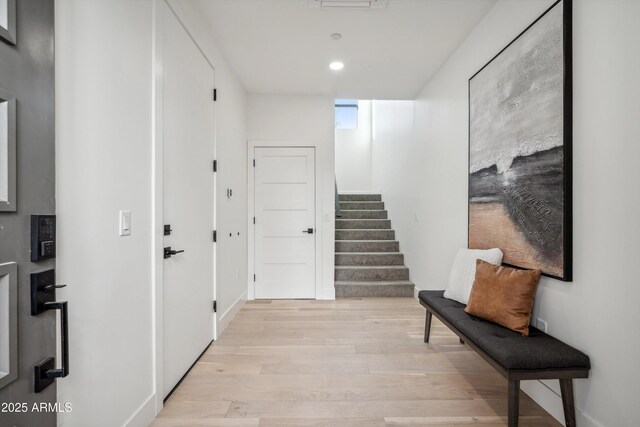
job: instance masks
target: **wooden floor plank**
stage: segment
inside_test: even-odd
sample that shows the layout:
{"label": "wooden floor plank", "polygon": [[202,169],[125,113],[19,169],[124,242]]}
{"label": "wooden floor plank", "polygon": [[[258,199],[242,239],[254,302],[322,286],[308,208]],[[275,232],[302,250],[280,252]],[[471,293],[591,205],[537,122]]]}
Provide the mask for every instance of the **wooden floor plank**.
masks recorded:
{"label": "wooden floor plank", "polygon": [[[507,385],[505,380],[436,319],[432,321],[431,344],[423,343],[424,310],[414,298],[371,298],[328,301],[252,301],[244,305],[219,339],[212,345],[169,399],[153,426],[158,427],[177,426],[372,426],[506,426]],[[556,427],[561,425],[527,396],[521,392],[520,426]]]}

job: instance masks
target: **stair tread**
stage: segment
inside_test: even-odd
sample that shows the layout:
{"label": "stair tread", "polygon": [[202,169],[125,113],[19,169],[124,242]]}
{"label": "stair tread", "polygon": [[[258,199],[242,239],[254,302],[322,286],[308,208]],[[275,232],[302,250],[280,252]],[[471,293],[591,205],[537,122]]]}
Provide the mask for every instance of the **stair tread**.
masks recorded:
{"label": "stair tread", "polygon": [[338,269],[408,269],[408,267],[404,265],[366,265],[348,266],[336,265],[335,268]]}
{"label": "stair tread", "polygon": [[400,252],[361,252],[363,251],[357,252],[349,251],[347,252],[335,252],[336,254],[345,255],[392,255],[397,256],[403,254]]}
{"label": "stair tread", "polygon": [[[390,219],[378,218],[338,218],[335,220],[346,221],[390,221]],[[363,211],[365,210],[361,211],[359,212],[365,212]]]}
{"label": "stair tread", "polygon": [[383,286],[404,285],[409,285],[413,286],[414,282],[401,280],[402,281],[334,281],[335,285],[341,285],[362,286],[379,285]]}
{"label": "stair tread", "polygon": [[[373,231],[377,232],[380,231],[395,231],[392,229],[337,229],[334,231],[356,231],[360,232]],[[368,240],[364,240],[362,241],[366,241]]]}
{"label": "stair tread", "polygon": [[377,253],[400,254],[400,246],[398,241],[386,240],[335,240],[335,251],[336,255],[347,253],[367,254],[370,253],[376,254]]}
{"label": "stair tread", "polygon": [[350,201],[355,200],[357,201],[362,200],[366,200],[377,199],[379,202],[382,198],[381,194],[365,193],[359,193],[357,194],[338,194],[338,197],[340,201]]}
{"label": "stair tread", "polygon": [[[371,240],[353,239],[348,239],[350,240],[337,240],[335,241],[344,242],[359,242],[357,243],[366,242],[371,242]],[[375,240],[375,242],[398,242],[398,240]]]}

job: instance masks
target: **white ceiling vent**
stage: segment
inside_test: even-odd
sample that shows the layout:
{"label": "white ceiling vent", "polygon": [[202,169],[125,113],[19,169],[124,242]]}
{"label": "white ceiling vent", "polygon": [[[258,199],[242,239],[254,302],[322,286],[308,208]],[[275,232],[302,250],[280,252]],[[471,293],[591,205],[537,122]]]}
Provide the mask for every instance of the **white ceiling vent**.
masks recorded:
{"label": "white ceiling vent", "polygon": [[308,7],[314,9],[343,9],[347,8],[352,9],[379,9],[387,7],[388,0],[308,0]]}

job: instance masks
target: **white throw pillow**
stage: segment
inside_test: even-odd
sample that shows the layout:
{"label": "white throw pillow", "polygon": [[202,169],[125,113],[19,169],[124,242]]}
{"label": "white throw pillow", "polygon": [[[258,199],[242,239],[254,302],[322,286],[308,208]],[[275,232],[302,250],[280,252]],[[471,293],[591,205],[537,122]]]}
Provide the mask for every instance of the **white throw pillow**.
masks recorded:
{"label": "white throw pillow", "polygon": [[450,299],[455,300],[466,305],[468,302],[471,290],[474,282],[476,270],[476,260],[480,259],[498,266],[502,264],[503,253],[500,249],[496,248],[485,250],[460,248],[457,253],[450,273],[448,286],[444,293],[444,297]]}

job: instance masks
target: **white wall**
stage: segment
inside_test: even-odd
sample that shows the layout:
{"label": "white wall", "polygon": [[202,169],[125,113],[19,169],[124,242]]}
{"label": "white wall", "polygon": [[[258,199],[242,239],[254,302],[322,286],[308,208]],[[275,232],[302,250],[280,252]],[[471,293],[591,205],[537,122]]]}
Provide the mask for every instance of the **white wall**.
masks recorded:
{"label": "white wall", "polygon": [[[69,285],[60,291],[59,299],[69,300],[70,372],[68,377],[59,381],[59,401],[73,404],[73,412],[58,416],[65,426],[121,426],[146,403],[152,405],[154,373],[152,361],[153,343],[151,261],[151,162],[153,5],[151,1],[126,2],[66,0],[56,2],[56,180],[58,226],[57,281]],[[118,237],[118,209],[127,209],[132,211],[132,235],[127,237]]]}
{"label": "white wall", "polygon": [[[640,358],[640,340],[632,327],[639,321],[637,302],[640,298],[637,275],[640,205],[636,186],[640,180],[638,136],[640,132],[640,56],[636,55],[640,31],[635,20],[640,14],[640,1],[578,0],[574,2],[574,219],[574,281],[570,284],[543,277],[539,287],[533,317],[548,320],[549,333],[586,352],[591,357],[592,367],[590,379],[575,380],[578,424],[585,426],[634,426],[640,418],[640,408],[637,403],[640,374],[634,366]],[[550,5],[552,1],[509,1],[501,0],[422,91],[414,103],[374,102],[373,185],[380,185],[414,281],[420,289],[443,289],[446,285],[450,266],[457,248],[466,246],[467,215],[468,79]],[[535,381],[523,382],[523,388],[556,417],[563,417],[557,382],[549,382],[554,392]]]}
{"label": "white wall", "polygon": [[372,160],[372,148],[371,144],[372,130],[371,101],[362,100],[358,102],[358,129],[335,129],[335,172],[340,193],[367,193],[372,191],[372,176],[371,172]]}
{"label": "white wall", "polygon": [[[318,299],[335,299],[334,278],[334,256],[335,250],[334,241],[335,221],[334,184],[335,168],[334,125],[334,98],[325,96],[260,95],[255,94],[248,94],[247,123],[247,135],[249,141],[268,141],[272,143],[297,141],[315,144],[318,168],[316,174],[321,173],[321,204],[322,218],[317,218],[318,234],[321,238],[321,264],[319,267],[321,272],[322,294],[317,296]],[[248,267],[252,271],[252,266]]]}
{"label": "white wall", "polygon": [[[149,425],[156,412],[154,359],[155,309],[152,260],[160,254],[153,250],[151,225],[154,217],[152,162],[153,158],[154,6],[153,0],[115,2],[111,1],[57,0],[56,5],[56,164],[58,231],[58,282],[70,284],[60,292],[60,299],[70,300],[70,332],[71,374],[59,383],[59,402],[72,402],[73,412],[59,415],[59,423],[68,426],[88,426]],[[230,317],[223,314],[246,295],[246,97],[244,89],[214,44],[206,28],[186,7],[172,5],[215,68],[219,100],[216,104],[216,147],[220,165],[217,177],[217,222],[220,234],[228,236],[218,242],[218,314],[222,324]],[[133,234],[125,238],[117,235],[119,209],[131,209]],[[226,188],[234,188],[234,197],[228,201],[224,194]]]}

